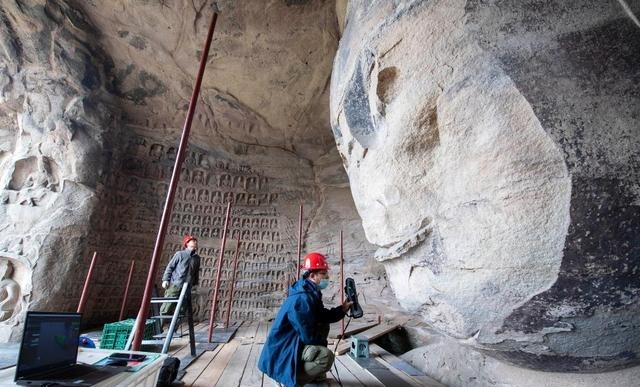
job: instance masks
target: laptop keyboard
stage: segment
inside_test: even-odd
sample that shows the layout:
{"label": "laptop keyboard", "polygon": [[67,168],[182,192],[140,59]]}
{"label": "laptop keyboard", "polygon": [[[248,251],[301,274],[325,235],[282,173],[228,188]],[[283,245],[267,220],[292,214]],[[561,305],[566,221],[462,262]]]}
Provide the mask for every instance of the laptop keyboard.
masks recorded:
{"label": "laptop keyboard", "polygon": [[102,370],[93,366],[81,364],[76,364],[71,366],[61,369],[51,371],[51,372],[46,373],[41,377],[49,378],[53,377],[63,379],[75,379],[86,376],[92,373],[96,373],[98,374],[107,372],[106,370]]}

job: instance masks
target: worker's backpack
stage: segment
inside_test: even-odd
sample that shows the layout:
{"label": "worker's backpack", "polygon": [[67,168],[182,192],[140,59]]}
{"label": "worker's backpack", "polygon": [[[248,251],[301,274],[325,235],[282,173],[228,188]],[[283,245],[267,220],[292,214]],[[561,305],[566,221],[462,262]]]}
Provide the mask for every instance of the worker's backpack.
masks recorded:
{"label": "worker's backpack", "polygon": [[180,367],[180,360],[175,357],[169,357],[165,359],[163,364],[160,370],[156,387],[170,387],[172,383],[176,378]]}

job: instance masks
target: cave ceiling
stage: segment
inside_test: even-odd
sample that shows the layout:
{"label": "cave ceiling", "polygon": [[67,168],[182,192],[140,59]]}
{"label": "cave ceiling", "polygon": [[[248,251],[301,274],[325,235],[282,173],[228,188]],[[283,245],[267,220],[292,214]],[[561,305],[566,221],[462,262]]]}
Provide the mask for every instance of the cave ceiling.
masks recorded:
{"label": "cave ceiling", "polygon": [[282,1],[178,1],[174,0],[150,1],[118,1],[89,1],[81,3],[87,19],[75,22],[82,28],[94,33],[113,64],[111,83],[124,114],[124,123],[133,127],[154,129],[159,133],[180,130],[184,123],[210,22],[215,9],[219,11],[192,130],[191,141],[201,146],[211,148],[232,142],[278,147],[295,153],[300,157],[313,159],[336,148],[329,128],[328,89],[332,63],[339,37],[334,2]]}

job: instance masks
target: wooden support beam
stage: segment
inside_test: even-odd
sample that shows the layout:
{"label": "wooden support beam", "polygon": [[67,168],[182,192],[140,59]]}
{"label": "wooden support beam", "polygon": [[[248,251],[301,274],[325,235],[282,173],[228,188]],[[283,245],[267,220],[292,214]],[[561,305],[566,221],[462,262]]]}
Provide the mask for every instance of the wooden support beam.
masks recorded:
{"label": "wooden support beam", "polygon": [[416,382],[406,379],[399,376],[375,358],[355,358],[354,361],[359,365],[370,373],[385,386],[402,387],[416,387],[421,386]]}
{"label": "wooden support beam", "polygon": [[[357,335],[367,339],[370,343],[376,339],[402,326],[398,323],[386,323],[384,324],[377,325],[372,328],[362,332]],[[347,341],[338,346],[336,351],[336,355],[340,355],[344,354],[350,350],[351,342]]]}
{"label": "wooden support beam", "polygon": [[369,349],[370,354],[376,357],[384,364],[386,364],[388,368],[397,370],[417,381],[424,387],[446,387],[446,386],[417,369],[404,360],[390,353],[383,348],[376,344],[371,344],[370,342]]}

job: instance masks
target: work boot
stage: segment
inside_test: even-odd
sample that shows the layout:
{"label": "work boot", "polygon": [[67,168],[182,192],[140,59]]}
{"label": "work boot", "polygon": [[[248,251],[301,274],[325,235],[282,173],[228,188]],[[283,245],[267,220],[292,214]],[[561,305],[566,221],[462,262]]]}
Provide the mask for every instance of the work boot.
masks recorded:
{"label": "work boot", "polygon": [[325,380],[321,382],[313,381],[303,385],[302,387],[329,387],[330,385],[330,381],[327,379],[325,379]]}
{"label": "work boot", "polygon": [[326,372],[315,377],[311,382],[312,383],[322,383],[326,381],[327,379]]}

